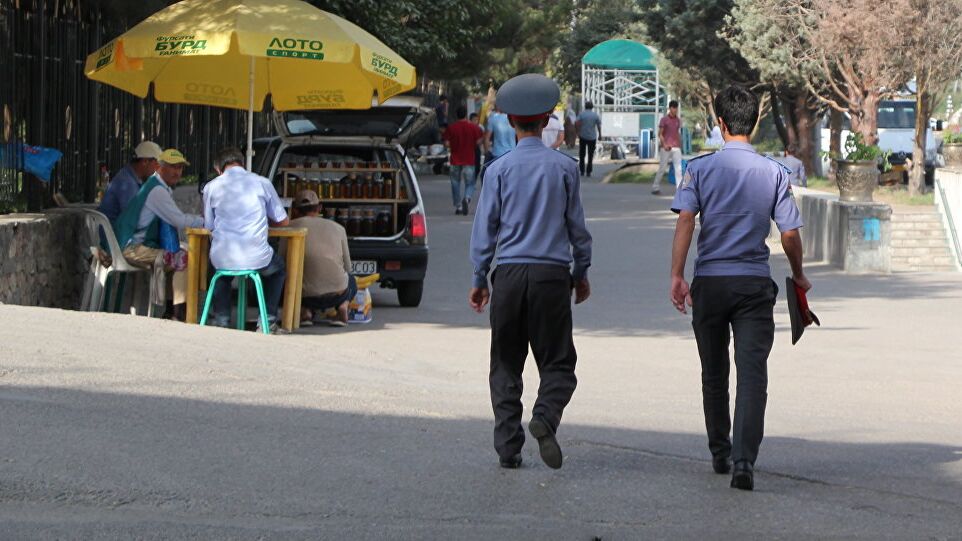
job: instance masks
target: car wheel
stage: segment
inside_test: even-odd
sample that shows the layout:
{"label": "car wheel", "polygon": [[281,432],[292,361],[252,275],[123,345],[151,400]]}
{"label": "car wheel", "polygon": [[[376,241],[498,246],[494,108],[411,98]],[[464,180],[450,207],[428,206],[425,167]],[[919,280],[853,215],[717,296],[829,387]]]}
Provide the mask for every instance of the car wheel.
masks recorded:
{"label": "car wheel", "polygon": [[399,304],[403,307],[418,307],[421,301],[423,292],[423,280],[421,281],[404,281],[398,283],[397,293]]}
{"label": "car wheel", "polygon": [[445,165],[441,162],[438,162],[434,163],[432,168],[434,175],[438,175],[442,174],[443,170],[443,165]]}

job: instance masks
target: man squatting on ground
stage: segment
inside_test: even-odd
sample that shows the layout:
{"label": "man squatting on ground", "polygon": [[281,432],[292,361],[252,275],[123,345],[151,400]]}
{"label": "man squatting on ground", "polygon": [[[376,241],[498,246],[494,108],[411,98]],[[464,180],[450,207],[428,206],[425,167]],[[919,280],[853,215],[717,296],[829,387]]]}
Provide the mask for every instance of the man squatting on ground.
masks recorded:
{"label": "man squatting on ground", "polygon": [[[795,283],[806,291],[812,286],[803,273],[800,229],[803,224],[791,192],[790,171],[776,161],[759,155],[750,144],[750,135],[758,121],[759,105],[755,94],[733,85],[717,95],[714,106],[725,143],[721,151],[692,160],[671,206],[678,216],[672,251],[670,299],[677,310],[686,314],[686,305],[692,307],[694,332],[702,367],[702,395],[707,434],[715,473],[726,474],[734,467],[730,487],[752,491],[754,466],[763,434],[767,392],[767,362],[774,340],[773,310],[778,288],[770,276],[769,250],[765,243],[772,219],[777,224]],[[733,333],[737,381],[733,439],[729,405],[729,342]],[[701,224],[693,282],[690,289],[683,276],[697,215]]]}
{"label": "man squatting on ground", "polygon": [[[473,287],[469,293],[469,305],[479,314],[491,300],[491,342],[489,383],[495,420],[494,446],[503,468],[518,468],[521,464],[521,452],[525,438],[521,423],[522,372],[530,345],[542,379],[528,428],[538,442],[541,457],[550,468],[562,467],[562,453],[555,436],[565,407],[576,388],[575,366],[577,357],[572,338],[571,289],[575,289],[575,304],[585,301],[591,293],[586,273],[591,261],[591,236],[587,230],[580,195],[580,178],[576,162],[562,153],[547,148],[542,141],[542,131],[561,95],[557,84],[543,75],[527,74],[510,79],[497,91],[497,106],[507,114],[519,140],[516,148],[484,166],[482,190],[473,226],[470,251],[475,270]],[[493,293],[489,293],[487,276],[497,248],[498,265],[491,275]]]}

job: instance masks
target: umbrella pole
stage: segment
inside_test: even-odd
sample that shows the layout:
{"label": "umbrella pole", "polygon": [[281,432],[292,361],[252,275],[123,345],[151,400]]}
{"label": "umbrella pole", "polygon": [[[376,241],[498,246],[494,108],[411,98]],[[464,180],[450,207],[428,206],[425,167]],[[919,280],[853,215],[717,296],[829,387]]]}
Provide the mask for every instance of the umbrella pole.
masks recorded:
{"label": "umbrella pole", "polygon": [[255,59],[253,55],[250,58],[249,83],[249,103],[247,127],[247,139],[246,162],[246,167],[248,171],[252,171],[252,164],[253,152],[252,148],[253,136],[254,92],[255,88]]}

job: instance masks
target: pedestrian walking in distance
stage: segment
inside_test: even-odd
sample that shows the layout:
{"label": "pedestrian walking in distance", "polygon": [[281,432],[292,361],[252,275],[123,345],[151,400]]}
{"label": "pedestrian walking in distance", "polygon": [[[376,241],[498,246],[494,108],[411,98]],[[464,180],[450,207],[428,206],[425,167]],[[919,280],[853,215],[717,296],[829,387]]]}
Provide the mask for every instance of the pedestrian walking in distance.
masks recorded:
{"label": "pedestrian walking in distance", "polygon": [[[731,487],[746,490],[754,489],[754,467],[763,435],[768,380],[767,362],[774,340],[773,310],[778,288],[770,276],[769,251],[765,243],[773,219],[781,233],[781,242],[791,267],[794,282],[806,292],[812,286],[803,273],[800,231],[803,224],[791,193],[790,171],[777,162],[758,154],[750,144],[750,135],[758,121],[759,103],[754,93],[733,85],[716,96],[714,107],[725,144],[720,151],[691,161],[671,207],[678,215],[672,251],[670,299],[682,314],[692,307],[694,333],[702,368],[703,407],[714,472],[726,475],[733,467]],[[737,383],[733,435],[729,407],[729,343],[733,334]],[[695,224],[696,215],[701,223],[693,281],[690,288],[683,275]]]}
{"label": "pedestrian walking in distance", "polygon": [[668,170],[669,165],[674,166],[675,182],[679,183],[682,178],[682,156],[680,132],[681,120],[678,113],[679,105],[677,101],[673,100],[669,102],[669,114],[660,119],[658,128],[659,148],[659,167],[652,185],[652,194],[660,195],[660,185],[663,174]]}
{"label": "pedestrian walking in distance", "polygon": [[585,101],[585,109],[577,118],[575,125],[579,138],[579,170],[581,174],[590,177],[593,169],[593,160],[596,149],[597,140],[601,137],[601,118],[593,109],[593,103],[590,101]]}
{"label": "pedestrian walking in distance", "polygon": [[[572,336],[571,294],[574,290],[576,304],[586,301],[591,291],[586,273],[591,261],[591,236],[587,230],[580,195],[580,178],[575,160],[544,145],[541,134],[561,94],[556,82],[540,74],[525,74],[507,81],[497,93],[497,106],[505,112],[519,139],[515,149],[486,164],[482,175],[483,184],[473,226],[470,252],[475,271],[468,304],[480,314],[490,301],[491,342],[489,383],[495,420],[494,446],[503,468],[519,468],[525,435],[522,425],[522,372],[530,346],[542,380],[528,427],[531,435],[537,439],[541,458],[550,468],[560,468],[564,459],[556,437],[563,412],[576,387],[575,367],[577,358]],[[491,291],[488,284],[488,274],[497,249],[497,266],[491,274]]]}

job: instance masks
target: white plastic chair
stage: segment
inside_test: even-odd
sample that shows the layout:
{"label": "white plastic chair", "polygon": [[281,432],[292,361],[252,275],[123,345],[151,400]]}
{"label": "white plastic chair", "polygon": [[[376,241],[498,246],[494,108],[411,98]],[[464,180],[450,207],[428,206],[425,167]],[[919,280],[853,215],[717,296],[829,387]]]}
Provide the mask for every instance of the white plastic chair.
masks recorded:
{"label": "white plastic chair", "polygon": [[[126,261],[107,217],[98,211],[91,209],[84,209],[84,216],[89,245],[92,256],[90,267],[90,271],[86,280],[81,303],[81,310],[88,311],[102,311],[105,299],[107,283],[110,277],[115,275],[118,280],[121,274],[131,274],[133,278],[146,278],[149,284],[148,289],[148,295],[146,300],[148,317],[154,317],[154,307],[151,301],[153,297],[153,281],[151,277],[152,270],[135,266]],[[103,267],[97,254],[101,244],[101,231],[106,239],[112,261],[110,267]],[[135,290],[132,300],[143,295],[137,295],[137,285],[139,281],[135,281]],[[117,286],[114,295],[124,295]],[[137,303],[131,302],[132,309]]]}

